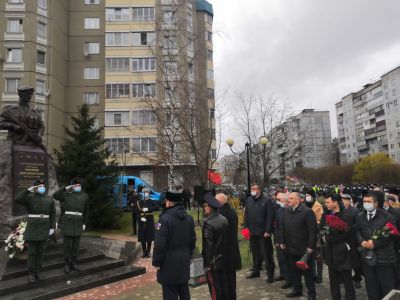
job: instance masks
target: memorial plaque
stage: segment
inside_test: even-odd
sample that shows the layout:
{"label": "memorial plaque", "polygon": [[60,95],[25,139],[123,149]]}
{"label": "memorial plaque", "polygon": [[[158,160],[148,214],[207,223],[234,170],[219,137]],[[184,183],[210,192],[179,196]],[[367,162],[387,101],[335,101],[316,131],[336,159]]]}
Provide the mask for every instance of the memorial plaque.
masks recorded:
{"label": "memorial plaque", "polygon": [[[29,188],[35,180],[37,180],[40,176],[45,182],[48,188],[48,160],[47,156],[41,149],[34,147],[30,146],[14,145],[13,154],[13,199],[15,199],[16,195],[23,190]],[[18,216],[26,214],[25,208],[18,204],[13,203],[13,215]]]}

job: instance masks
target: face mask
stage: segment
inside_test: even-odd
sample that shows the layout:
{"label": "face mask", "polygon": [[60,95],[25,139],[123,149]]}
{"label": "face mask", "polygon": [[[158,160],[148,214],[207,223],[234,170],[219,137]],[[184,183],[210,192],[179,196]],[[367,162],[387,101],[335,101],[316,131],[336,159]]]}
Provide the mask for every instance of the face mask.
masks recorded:
{"label": "face mask", "polygon": [[372,203],[364,203],[363,206],[366,211],[370,212],[374,210],[374,207]]}
{"label": "face mask", "polygon": [[306,202],[312,202],[313,200],[311,196],[306,196],[306,200],[305,198]]}
{"label": "face mask", "polygon": [[38,186],[38,193],[43,194],[46,192],[46,188],[44,186],[40,186],[39,188]]}
{"label": "face mask", "polygon": [[387,211],[389,209],[389,205],[384,205],[383,208]]}
{"label": "face mask", "polygon": [[256,196],[256,192],[254,191],[252,191],[251,194],[253,197]]}
{"label": "face mask", "polygon": [[81,191],[81,187],[80,186],[76,186],[74,187],[73,188],[74,192],[80,192]]}
{"label": "face mask", "polygon": [[285,208],[283,207],[285,206],[283,202],[277,202],[277,203],[281,208]]}

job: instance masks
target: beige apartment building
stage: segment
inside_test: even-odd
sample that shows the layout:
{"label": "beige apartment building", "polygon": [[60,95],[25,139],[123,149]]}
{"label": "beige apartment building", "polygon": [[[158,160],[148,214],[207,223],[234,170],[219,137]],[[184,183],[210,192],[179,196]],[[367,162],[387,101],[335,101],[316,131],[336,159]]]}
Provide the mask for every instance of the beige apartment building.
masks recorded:
{"label": "beige apartment building", "polygon": [[[212,28],[213,12],[211,4],[202,0],[0,0],[0,87],[1,107],[18,104],[17,86],[28,85],[35,87],[35,94],[32,105],[42,112],[46,128],[44,143],[51,153],[54,148],[59,148],[65,139],[64,127],[70,126],[71,115],[75,114],[79,105],[86,102],[90,107],[90,112],[97,116],[98,126],[105,126],[104,135],[124,174],[139,176],[159,188],[166,187],[172,176],[175,183],[185,183],[185,178],[196,177],[194,167],[199,157],[208,164],[216,155],[214,115],[214,90]],[[190,145],[196,144],[195,151]],[[6,136],[2,131],[1,138]]]}

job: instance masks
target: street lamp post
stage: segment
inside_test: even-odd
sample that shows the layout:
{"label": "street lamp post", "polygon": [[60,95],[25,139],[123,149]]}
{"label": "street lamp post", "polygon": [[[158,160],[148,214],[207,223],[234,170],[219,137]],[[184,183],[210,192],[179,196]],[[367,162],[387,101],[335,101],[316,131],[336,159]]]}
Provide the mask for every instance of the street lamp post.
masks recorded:
{"label": "street lamp post", "polygon": [[232,147],[234,144],[234,140],[231,138],[227,139],[226,143],[230,148],[231,152],[237,155],[243,154],[245,150],[246,151],[247,169],[247,193],[249,196],[250,192],[250,180],[251,182],[250,175],[250,153],[256,154],[260,154],[264,152],[265,152],[265,146],[268,142],[268,139],[264,136],[259,139],[259,143],[264,146],[264,147],[263,151],[259,152],[252,151],[251,148],[251,143],[246,141],[245,145],[245,149],[242,153],[234,151]]}

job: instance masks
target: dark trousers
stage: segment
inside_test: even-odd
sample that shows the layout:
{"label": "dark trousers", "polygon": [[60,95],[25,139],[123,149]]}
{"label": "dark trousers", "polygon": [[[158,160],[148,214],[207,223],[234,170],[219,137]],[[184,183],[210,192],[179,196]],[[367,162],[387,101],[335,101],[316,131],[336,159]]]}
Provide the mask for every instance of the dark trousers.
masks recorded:
{"label": "dark trousers", "polygon": [[186,284],[172,285],[167,285],[163,284],[162,287],[163,296],[163,300],[189,300],[190,298],[189,288],[187,282]]}
{"label": "dark trousers", "polygon": [[226,300],[235,300],[237,299],[236,288],[236,271],[223,271],[221,275],[222,276],[223,292]]}
{"label": "dark trousers", "polygon": [[133,234],[136,235],[137,233],[137,227],[138,215],[137,213],[132,211],[132,220]]}
{"label": "dark trousers", "polygon": [[[322,281],[323,273],[323,263],[322,258],[318,258],[320,259],[315,259],[315,278],[321,281]],[[321,248],[319,247],[317,248],[316,249],[316,254],[315,252],[316,257],[320,257],[321,253]]]}
{"label": "dark trousers", "polygon": [[221,271],[211,270],[206,273],[207,281],[211,298],[211,299],[216,300],[224,300],[229,299],[230,292],[228,289],[228,285],[226,281],[226,273],[225,271]]}
{"label": "dark trousers", "polygon": [[143,254],[150,255],[152,242],[150,241],[146,242],[141,242],[142,250]]}
{"label": "dark trousers", "polygon": [[266,268],[267,276],[273,278],[274,275],[275,265],[273,257],[273,247],[271,237],[267,238],[260,236],[251,236],[250,241],[250,246],[252,254],[253,260],[253,272],[259,273],[262,268],[263,259],[265,259]]}
{"label": "dark trousers", "polygon": [[385,297],[391,290],[395,288],[395,273],[394,266],[376,266],[372,267],[362,262],[363,273],[365,280],[366,287],[369,300],[379,300]]}
{"label": "dark trousers", "polygon": [[44,249],[46,245],[46,241],[28,241],[28,257],[27,261],[28,269],[34,269],[37,267],[41,267],[44,250]]}
{"label": "dark trousers", "polygon": [[278,247],[276,247],[276,250],[278,263],[280,270],[280,276],[284,277],[286,281],[289,281],[288,262],[288,256],[286,252],[285,254],[285,251]]}
{"label": "dark trousers", "polygon": [[64,256],[65,260],[69,260],[70,261],[75,260],[78,255],[79,252],[80,236],[63,236],[63,248]]}
{"label": "dark trousers", "polygon": [[289,261],[288,268],[290,275],[290,279],[293,286],[295,292],[303,293],[302,292],[303,289],[302,284],[301,274],[304,276],[305,282],[307,289],[309,297],[315,298],[316,296],[315,284],[314,271],[315,266],[313,254],[312,256],[311,254],[308,260],[309,269],[304,271],[301,270],[296,267],[295,263],[301,259],[302,255],[289,254]]}
{"label": "dark trousers", "polygon": [[345,299],[348,300],[352,300],[356,299],[355,296],[355,291],[352,276],[352,271],[350,270],[344,270],[340,271],[334,268],[328,267],[329,274],[330,288],[332,299],[333,300],[341,300],[340,279],[344,280],[343,281],[345,290]]}

